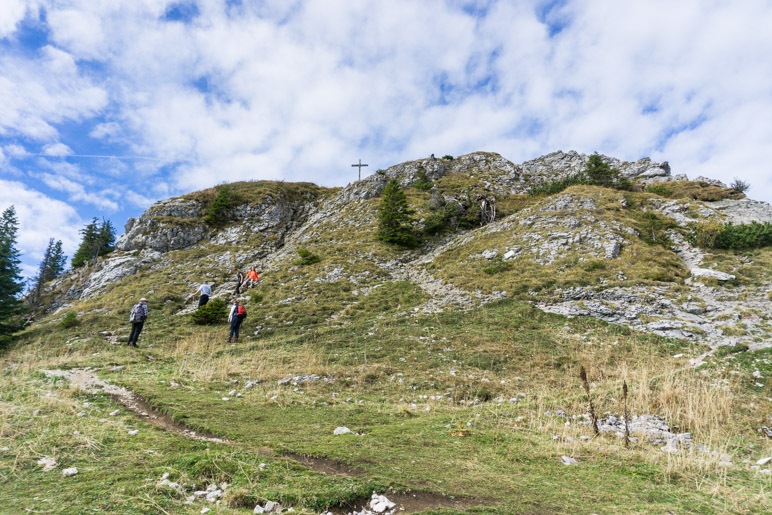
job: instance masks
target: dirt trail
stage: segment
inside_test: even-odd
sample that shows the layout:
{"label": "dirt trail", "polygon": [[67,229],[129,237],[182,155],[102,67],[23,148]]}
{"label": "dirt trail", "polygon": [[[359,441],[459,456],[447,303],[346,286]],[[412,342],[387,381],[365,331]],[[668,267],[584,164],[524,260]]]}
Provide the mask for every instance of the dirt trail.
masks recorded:
{"label": "dirt trail", "polygon": [[96,369],[84,369],[54,370],[42,370],[45,374],[51,377],[62,377],[68,380],[72,386],[89,393],[97,393],[101,391],[109,395],[122,404],[134,414],[139,417],[165,431],[193,439],[219,443],[227,443],[226,440],[215,436],[201,433],[175,421],[169,416],[159,412],[150,406],[150,404],[129,390],[125,388],[111,384],[99,378],[96,374]]}
{"label": "dirt trail", "polygon": [[[170,417],[154,409],[149,403],[126,388],[114,385],[97,377],[97,368],[62,370],[41,370],[48,377],[60,377],[69,381],[72,386],[86,392],[94,394],[104,392],[126,407],[130,412],[164,431],[188,438],[204,441],[229,444],[237,443],[223,438],[197,431],[175,421]],[[425,510],[449,508],[459,510],[475,505],[470,499],[448,497],[435,493],[415,491],[406,493],[388,492],[387,497],[397,505],[392,512],[407,513],[417,513]],[[281,456],[294,461],[322,474],[330,476],[361,477],[364,473],[356,468],[330,459],[293,454],[285,454]],[[366,506],[369,499],[362,499],[353,510],[334,508],[327,512],[333,514],[368,513]],[[256,450],[259,454],[273,455],[273,449],[261,448]]]}

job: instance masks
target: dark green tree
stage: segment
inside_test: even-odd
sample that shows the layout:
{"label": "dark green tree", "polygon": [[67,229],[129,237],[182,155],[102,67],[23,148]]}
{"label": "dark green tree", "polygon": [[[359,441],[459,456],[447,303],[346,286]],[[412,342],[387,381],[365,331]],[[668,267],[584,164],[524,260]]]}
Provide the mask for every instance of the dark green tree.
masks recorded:
{"label": "dark green tree", "polygon": [[414,212],[409,206],[406,196],[395,179],[390,179],[386,184],[382,193],[382,198],[379,210],[379,222],[377,234],[377,238],[383,242],[409,248],[415,247],[418,242],[413,230],[411,216]]}
{"label": "dark green tree", "polygon": [[113,250],[115,239],[115,230],[110,221],[103,219],[101,224],[97,224],[97,219],[95,216],[80,232],[83,238],[79,247],[73,256],[72,261],[72,268],[78,268],[92,261],[96,261],[97,257],[107,254]]}
{"label": "dark green tree", "polygon": [[609,163],[605,162],[598,153],[594,153],[589,158],[585,171],[586,178],[590,184],[605,187],[613,187],[618,180],[620,174],[619,170],[612,168]]}
{"label": "dark green tree", "polygon": [[12,334],[23,327],[22,312],[23,306],[19,296],[23,289],[23,282],[21,277],[20,260],[20,254],[16,247],[16,239],[18,227],[18,223],[14,206],[9,206],[0,217],[0,347],[8,342]]}
{"label": "dark green tree", "polygon": [[227,185],[223,185],[217,188],[217,192],[209,206],[206,214],[204,218],[204,222],[211,226],[223,226],[228,220],[227,211],[231,209],[235,203],[235,199],[233,194]]}
{"label": "dark green tree", "polygon": [[32,306],[37,306],[40,300],[45,283],[46,283],[60,276],[65,269],[66,257],[63,251],[61,240],[55,240],[51,238],[42,260],[40,264],[38,273],[33,280],[33,286],[27,299]]}
{"label": "dark green tree", "polygon": [[209,325],[222,324],[226,322],[228,317],[228,307],[225,302],[225,301],[219,298],[215,298],[191,313],[192,322],[198,325]]}
{"label": "dark green tree", "polygon": [[99,246],[98,255],[100,256],[108,254],[114,250],[115,238],[115,229],[111,222],[103,219],[102,223],[99,228]]}

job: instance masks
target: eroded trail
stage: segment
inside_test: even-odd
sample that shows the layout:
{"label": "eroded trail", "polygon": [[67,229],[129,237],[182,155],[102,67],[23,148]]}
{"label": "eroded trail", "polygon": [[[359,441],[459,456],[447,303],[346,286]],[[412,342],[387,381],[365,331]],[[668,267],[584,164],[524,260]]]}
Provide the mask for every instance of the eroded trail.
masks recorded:
{"label": "eroded trail", "polygon": [[156,410],[147,402],[128,389],[108,383],[97,376],[95,369],[84,369],[56,370],[42,370],[48,377],[61,377],[67,379],[73,387],[92,394],[103,392],[115,399],[135,415],[165,431],[198,440],[220,443],[227,443],[226,440],[215,436],[201,433],[175,421],[170,417]]}
{"label": "eroded trail", "polygon": [[[41,370],[48,377],[60,377],[69,381],[71,386],[88,393],[95,394],[102,392],[112,397],[136,416],[166,432],[201,441],[229,444],[238,443],[214,435],[202,433],[175,421],[171,417],[156,410],[146,401],[126,388],[114,385],[98,377],[97,373],[98,369],[87,368],[63,370]],[[472,505],[471,499],[453,498],[430,492],[412,491],[414,492],[389,492],[388,497],[395,504],[394,508],[382,513],[414,513],[430,509],[439,509],[448,508],[461,510]],[[321,474],[328,476],[360,477],[365,474],[356,468],[325,458],[291,454],[284,454],[283,457],[303,465]],[[361,502],[362,507],[353,510],[336,508],[326,512],[334,515],[343,514],[365,514],[374,513],[367,509],[364,498]],[[266,455],[274,455],[270,448],[259,448],[255,452]]]}

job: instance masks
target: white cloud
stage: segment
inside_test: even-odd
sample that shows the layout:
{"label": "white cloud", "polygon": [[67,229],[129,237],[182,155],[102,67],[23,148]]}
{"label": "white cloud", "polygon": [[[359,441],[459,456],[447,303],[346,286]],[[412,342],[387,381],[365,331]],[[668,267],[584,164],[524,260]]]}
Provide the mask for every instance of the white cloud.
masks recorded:
{"label": "white cloud", "polygon": [[32,61],[6,53],[0,54],[0,98],[5,99],[0,106],[0,135],[6,134],[17,135],[40,141],[51,141],[57,138],[58,132],[54,125],[65,121],[78,120],[96,115],[106,105],[107,99],[105,91],[81,77],[77,65],[72,56],[55,48],[48,46],[42,49],[39,57]]}
{"label": "white cloud", "polygon": [[98,59],[104,56],[107,49],[105,45],[105,34],[103,33],[101,20],[98,13],[89,9],[85,10],[69,9],[60,9],[49,10],[48,21],[52,30],[53,39],[56,44],[83,59]]}
{"label": "white cloud", "polygon": [[119,207],[117,203],[110,198],[115,195],[108,190],[103,190],[95,192],[88,192],[82,184],[66,178],[60,175],[55,175],[44,173],[39,176],[47,186],[55,190],[67,193],[71,202],[81,202],[92,205],[100,209],[110,211],[116,211]]}
{"label": "white cloud", "polygon": [[95,139],[99,139],[112,140],[116,138],[121,134],[122,130],[119,124],[115,122],[107,122],[103,123],[98,123],[89,134],[89,136]]}
{"label": "white cloud", "polygon": [[69,155],[73,153],[71,149],[66,145],[62,143],[52,143],[44,146],[42,150],[42,154],[49,156],[65,156]]}
{"label": "white cloud", "polygon": [[[186,23],[161,19],[173,0],[67,0],[7,0],[0,15],[0,36],[12,51],[0,53],[0,145],[4,172],[39,177],[82,211],[125,209],[126,216],[137,216],[151,201],[228,181],[251,179],[305,180],[329,186],[346,184],[357,177],[350,165],[360,158],[371,165],[364,173],[432,153],[457,155],[476,150],[495,151],[518,163],[558,149],[605,153],[631,161],[646,156],[670,162],[674,173],[710,176],[729,183],[736,177],[751,183],[750,197],[772,201],[772,180],[763,159],[772,136],[772,72],[767,55],[772,45],[772,7],[767,0],[690,0],[682,2],[651,0],[490,1],[394,0],[263,1],[228,4],[222,0],[198,0],[199,17]],[[15,30],[34,16],[43,5],[51,37],[37,48],[19,48]],[[62,156],[33,162],[26,148]],[[115,159],[85,158],[89,155],[117,155]]]}
{"label": "white cloud", "polygon": [[0,38],[7,37],[15,32],[17,25],[24,17],[28,10],[37,2],[31,2],[23,0],[4,0],[2,9],[0,9]]}
{"label": "white cloud", "polygon": [[17,238],[17,249],[21,252],[24,265],[23,275],[30,277],[36,273],[35,265],[39,264],[50,238],[61,240],[66,254],[72,255],[79,245],[80,239],[78,231],[82,221],[72,206],[42,194],[17,181],[0,180],[0,209],[4,210],[10,206],[14,206],[19,224]]}

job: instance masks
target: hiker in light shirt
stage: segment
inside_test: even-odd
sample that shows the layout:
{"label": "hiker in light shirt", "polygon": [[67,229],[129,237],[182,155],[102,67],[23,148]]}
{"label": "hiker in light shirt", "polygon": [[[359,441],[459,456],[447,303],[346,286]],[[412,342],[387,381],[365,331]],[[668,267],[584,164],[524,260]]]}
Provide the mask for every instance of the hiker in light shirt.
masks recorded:
{"label": "hiker in light shirt", "polygon": [[212,293],[212,290],[210,286],[207,282],[203,282],[200,286],[193,294],[200,293],[199,302],[199,307],[207,304]]}

